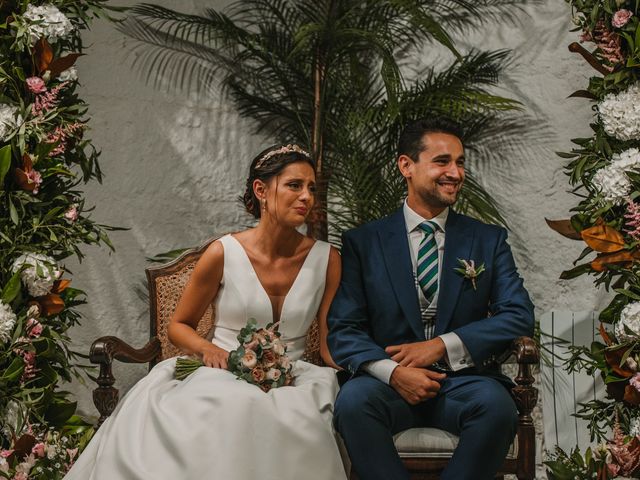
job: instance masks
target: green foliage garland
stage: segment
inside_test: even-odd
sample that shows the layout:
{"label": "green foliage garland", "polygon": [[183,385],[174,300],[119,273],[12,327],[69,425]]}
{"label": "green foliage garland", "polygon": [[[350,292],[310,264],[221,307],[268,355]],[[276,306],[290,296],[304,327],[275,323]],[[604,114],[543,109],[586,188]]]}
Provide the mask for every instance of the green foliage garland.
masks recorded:
{"label": "green foliage garland", "polygon": [[[593,103],[594,119],[591,125],[592,137],[572,139],[575,146],[571,152],[558,154],[570,160],[566,168],[574,192],[580,199],[570,220],[554,222],[551,226],[567,237],[586,242],[585,249],[570,270],[564,271],[561,277],[567,279],[586,274],[595,276],[595,283],[615,292],[613,300],[600,314],[600,339],[588,347],[574,347],[567,365],[569,371],[583,370],[590,374],[599,373],[606,384],[606,397],[583,404],[577,416],[588,421],[593,440],[602,442],[598,447],[588,449],[584,457],[577,450],[568,454],[558,449],[547,464],[551,479],[635,477],[640,474],[640,268],[640,93],[640,3],[636,0],[568,0],[572,7],[577,31],[581,32],[581,42],[593,48],[591,52],[577,42],[570,45],[570,50],[579,53],[600,74],[590,78],[587,88],[573,93],[573,97],[585,97]],[[606,438],[612,430],[614,436]]]}
{"label": "green foliage garland", "polygon": [[88,129],[87,104],[77,96],[78,79],[74,64],[83,48],[80,34],[94,16],[105,15],[105,0],[53,0],[49,3],[34,1],[0,0],[0,393],[0,478],[61,479],[92,431],[76,414],[76,404],[59,384],[81,374],[82,367],[75,364],[81,355],[70,350],[67,330],[80,321],[75,307],[85,302],[84,292],[70,286],[70,272],[66,272],[62,260],[75,254],[81,260],[80,244],[110,244],[105,232],[111,228],[92,221],[78,184],[92,180],[101,181],[98,153],[86,135]]}

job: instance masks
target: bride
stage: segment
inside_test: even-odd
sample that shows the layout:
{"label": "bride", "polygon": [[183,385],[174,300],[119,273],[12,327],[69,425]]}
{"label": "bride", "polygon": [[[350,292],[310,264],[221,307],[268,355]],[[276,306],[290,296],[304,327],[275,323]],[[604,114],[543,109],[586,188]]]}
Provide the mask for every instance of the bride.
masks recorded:
{"label": "bride", "polygon": [[[112,415],[101,427],[65,478],[71,480],[189,480],[210,479],[233,480],[342,480],[346,477],[332,427],[333,402],[338,389],[333,369],[313,365],[300,360],[304,350],[307,330],[316,316],[319,322],[322,359],[334,367],[326,345],[326,316],[339,282],[340,272],[340,255],[328,244],[302,235],[295,229],[303,224],[314,203],[315,181],[314,161],[297,145],[270,147],[257,156],[251,164],[244,201],[247,210],[260,220],[255,228],[224,236],[210,245],[196,265],[169,326],[169,339],[184,352],[199,356],[208,368],[200,368],[182,382],[173,378],[175,358],[161,362],[128,392]],[[279,320],[279,330],[288,345],[288,355],[294,362],[295,386],[277,388],[265,393],[256,386],[239,380],[226,369],[228,352],[238,347],[237,334],[250,318],[255,318],[262,327]],[[198,336],[195,329],[207,306],[214,301],[216,321],[211,342]]]}

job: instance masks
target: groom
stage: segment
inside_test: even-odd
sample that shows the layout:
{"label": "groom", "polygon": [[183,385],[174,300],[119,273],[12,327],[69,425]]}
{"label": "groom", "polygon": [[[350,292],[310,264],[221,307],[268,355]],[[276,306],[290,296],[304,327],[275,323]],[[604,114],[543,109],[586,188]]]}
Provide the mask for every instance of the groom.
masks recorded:
{"label": "groom", "polygon": [[510,381],[501,374],[492,359],[507,349],[514,338],[533,335],[533,306],[519,276],[503,228],[487,225],[451,210],[465,179],[465,159],[459,126],[446,121],[430,119],[415,122],[404,129],[399,140],[397,165],[407,184],[408,195],[402,207],[391,215],[343,234],[342,280],[329,314],[329,345],[333,359],[351,375],[336,399],[334,422],[345,443],[353,465],[361,480],[400,480],[410,478],[395,449],[392,435],[413,427],[434,427],[459,435],[459,443],[441,478],[449,480],[491,480],[503,462],[517,429],[517,411],[509,392]]}

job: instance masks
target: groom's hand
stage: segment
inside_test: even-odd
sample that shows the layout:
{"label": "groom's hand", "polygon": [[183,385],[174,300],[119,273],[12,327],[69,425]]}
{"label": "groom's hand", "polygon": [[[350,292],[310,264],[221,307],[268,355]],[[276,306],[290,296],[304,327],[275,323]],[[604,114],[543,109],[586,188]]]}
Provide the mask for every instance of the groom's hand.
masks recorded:
{"label": "groom's hand", "polygon": [[440,383],[447,375],[426,369],[399,366],[394,369],[390,378],[389,384],[393,388],[412,406],[436,396],[440,388]]}
{"label": "groom's hand", "polygon": [[444,343],[440,337],[426,341],[389,346],[385,349],[386,353],[390,355],[392,360],[396,361],[400,365],[406,367],[428,367],[442,359],[446,352],[446,348]]}

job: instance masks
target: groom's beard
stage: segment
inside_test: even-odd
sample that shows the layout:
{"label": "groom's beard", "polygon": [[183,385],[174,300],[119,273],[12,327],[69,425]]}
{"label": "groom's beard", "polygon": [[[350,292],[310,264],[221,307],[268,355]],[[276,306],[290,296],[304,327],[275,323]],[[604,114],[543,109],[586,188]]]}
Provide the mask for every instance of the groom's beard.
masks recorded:
{"label": "groom's beard", "polygon": [[454,204],[458,198],[462,187],[463,181],[460,181],[454,193],[444,193],[439,190],[438,184],[435,184],[434,188],[427,188],[417,189],[417,193],[421,200],[426,204],[436,208],[445,208]]}

